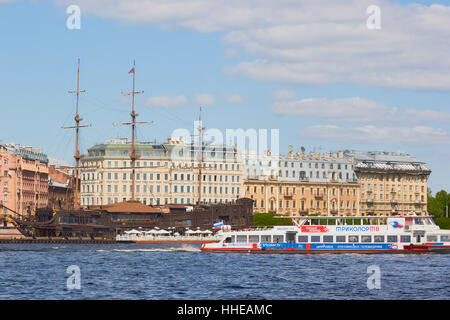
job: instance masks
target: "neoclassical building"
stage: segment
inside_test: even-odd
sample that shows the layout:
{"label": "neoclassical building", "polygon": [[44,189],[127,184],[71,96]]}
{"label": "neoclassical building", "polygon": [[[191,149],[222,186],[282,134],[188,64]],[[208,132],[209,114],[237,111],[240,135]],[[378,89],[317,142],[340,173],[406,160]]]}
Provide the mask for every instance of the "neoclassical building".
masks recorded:
{"label": "neoclassical building", "polygon": [[394,214],[398,215],[413,212],[420,214],[427,212],[427,181],[431,171],[424,163],[409,155],[404,153],[382,152],[368,152],[344,151],[344,156],[349,159],[354,163],[354,169],[361,186],[361,212],[365,215],[390,215]]}
{"label": "neoclassical building", "polygon": [[[185,143],[179,140],[168,139],[167,143],[159,144],[148,142],[138,142],[134,145],[139,158],[136,162],[135,191],[136,200],[148,205],[169,204],[196,204],[200,195],[202,203],[226,203],[233,202],[244,195],[242,172],[242,167],[238,160],[237,151],[233,146],[203,145],[203,159],[201,171],[201,181],[199,181],[199,149],[197,145]],[[104,144],[96,145],[88,149],[88,153],[81,161],[80,178],[81,206],[117,203],[131,199],[132,182],[130,153],[131,149],[131,142],[127,139],[113,139]]]}
{"label": "neoclassical building", "polygon": [[[401,153],[344,151],[328,154],[306,153],[292,153],[280,156],[267,153],[262,156],[246,152],[239,156],[236,147],[204,145],[202,149],[203,159],[201,178],[199,182],[199,149],[196,145],[168,139],[167,143],[160,144],[140,142],[136,144],[136,152],[140,157],[136,162],[135,190],[136,200],[148,205],[169,204],[195,204],[200,196],[202,203],[228,203],[245,196],[254,200],[254,212],[273,212],[289,215],[397,215],[411,212],[424,213],[427,209],[427,179],[431,172],[424,163],[409,155]],[[117,203],[131,199],[131,163],[130,159],[131,143],[126,139],[113,139],[104,144],[92,146],[81,162],[80,179],[81,204],[85,206]]]}
{"label": "neoclassical building", "polygon": [[324,215],[359,215],[360,188],[353,169],[353,163],[348,159],[344,157],[343,153],[321,155],[313,153],[308,155],[300,153],[292,154],[285,156],[276,156],[268,154],[261,156],[247,154],[244,158],[245,196],[254,200],[254,212],[274,212],[289,215],[309,215],[313,214]]}
{"label": "neoclassical building", "polygon": [[399,215],[413,212],[419,214],[425,213],[427,209],[427,181],[431,171],[424,163],[407,154],[387,152],[362,152],[345,150],[335,153],[321,155],[313,153],[307,155],[303,153],[291,154],[284,156],[273,156],[269,155],[259,156],[248,154],[244,157],[245,196],[254,200],[254,212],[273,212],[289,215],[308,215],[312,214],[331,215]]}

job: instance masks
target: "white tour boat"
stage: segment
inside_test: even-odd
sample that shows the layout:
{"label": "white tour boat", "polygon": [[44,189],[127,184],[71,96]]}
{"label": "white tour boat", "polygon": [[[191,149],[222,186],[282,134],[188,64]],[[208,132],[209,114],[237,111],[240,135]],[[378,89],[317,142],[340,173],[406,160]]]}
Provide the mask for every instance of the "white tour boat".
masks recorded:
{"label": "white tour boat", "polygon": [[450,253],[450,230],[440,229],[429,215],[406,215],[404,216],[321,216],[279,217],[292,219],[294,226],[278,226],[271,228],[261,228],[249,230],[222,232],[222,240],[217,243],[204,243],[201,251],[212,252],[239,252],[262,253],[426,253],[431,252]]}

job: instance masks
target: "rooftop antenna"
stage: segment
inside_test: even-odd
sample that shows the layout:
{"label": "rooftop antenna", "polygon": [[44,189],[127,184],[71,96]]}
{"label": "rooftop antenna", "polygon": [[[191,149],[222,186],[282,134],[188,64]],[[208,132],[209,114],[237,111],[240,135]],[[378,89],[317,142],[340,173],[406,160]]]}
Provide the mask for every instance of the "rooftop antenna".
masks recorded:
{"label": "rooftop antenna", "polygon": [[145,91],[135,91],[135,62],[133,59],[133,67],[128,73],[133,75],[132,80],[133,84],[131,92],[121,93],[124,95],[132,95],[132,108],[131,117],[132,121],[127,123],[122,123],[114,124],[115,126],[126,125],[131,125],[132,129],[132,138],[131,153],[130,157],[132,165],[132,191],[131,200],[134,201],[135,199],[135,161],[140,157],[136,154],[135,147],[135,129],[137,124],[152,124],[154,121],[146,122],[136,122],[136,118],[139,114],[136,113],[134,108],[135,96],[137,94],[143,94]]}
{"label": "rooftop antenna", "polygon": [[64,127],[61,128],[65,129],[76,129],[75,149],[75,153],[74,157],[76,161],[75,174],[74,202],[73,205],[76,210],[80,208],[79,189],[79,164],[80,160],[83,156],[79,153],[79,129],[86,127],[91,127],[91,125],[80,125],[80,123],[83,119],[79,117],[79,94],[87,92],[84,90],[79,90],[79,78],[80,64],[80,60],[78,57],[77,81],[77,91],[67,91],[70,93],[76,93],[76,114],[74,119],[76,123],[76,126]]}

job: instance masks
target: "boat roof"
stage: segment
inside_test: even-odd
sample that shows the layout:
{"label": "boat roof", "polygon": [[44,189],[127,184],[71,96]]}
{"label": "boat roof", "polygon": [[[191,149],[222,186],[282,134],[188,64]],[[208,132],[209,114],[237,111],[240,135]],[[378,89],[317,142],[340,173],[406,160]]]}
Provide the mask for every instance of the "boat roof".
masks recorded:
{"label": "boat roof", "polygon": [[305,219],[376,219],[395,218],[433,218],[433,216],[427,215],[418,216],[412,215],[403,215],[401,216],[276,216],[273,218],[288,219],[298,218]]}
{"label": "boat roof", "polygon": [[95,210],[103,210],[109,213],[161,213],[164,211],[160,208],[155,208],[151,206],[145,205],[138,201],[134,201],[130,200],[128,201],[122,202],[104,205],[98,206],[91,206],[88,208]]}

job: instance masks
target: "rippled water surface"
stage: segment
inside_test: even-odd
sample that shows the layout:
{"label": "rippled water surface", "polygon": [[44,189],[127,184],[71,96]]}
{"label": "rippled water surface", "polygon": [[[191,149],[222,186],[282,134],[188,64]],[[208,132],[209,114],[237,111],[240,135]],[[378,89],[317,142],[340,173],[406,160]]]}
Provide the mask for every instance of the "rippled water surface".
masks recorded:
{"label": "rippled water surface", "polygon": [[[34,244],[16,245],[0,245],[0,299],[271,299],[450,299],[450,255],[427,254],[423,255],[370,255],[344,254],[296,255],[217,253],[200,253],[200,245],[154,245],[144,244],[96,245],[52,245]],[[68,290],[67,281],[71,274],[66,272],[70,265],[79,266],[81,273],[81,289]],[[372,265],[379,266],[381,273],[381,288],[369,290],[366,281],[371,275],[366,269]]]}

